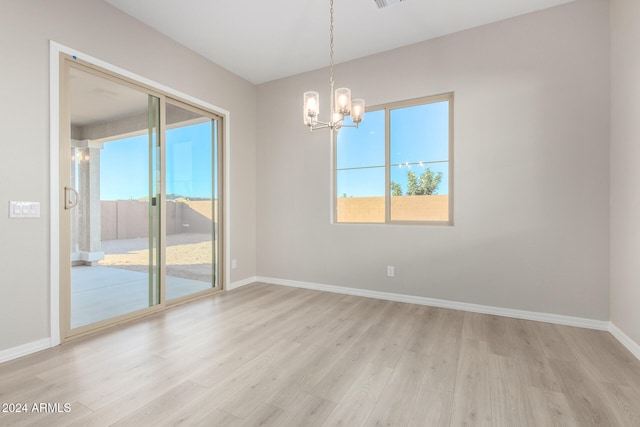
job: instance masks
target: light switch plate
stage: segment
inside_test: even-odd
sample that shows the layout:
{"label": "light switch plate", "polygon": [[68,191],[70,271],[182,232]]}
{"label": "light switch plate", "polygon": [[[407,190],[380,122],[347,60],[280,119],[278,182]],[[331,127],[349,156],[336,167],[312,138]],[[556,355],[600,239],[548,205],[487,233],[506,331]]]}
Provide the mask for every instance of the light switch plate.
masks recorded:
{"label": "light switch plate", "polygon": [[9,208],[9,218],[40,218],[40,202],[24,202],[10,201]]}

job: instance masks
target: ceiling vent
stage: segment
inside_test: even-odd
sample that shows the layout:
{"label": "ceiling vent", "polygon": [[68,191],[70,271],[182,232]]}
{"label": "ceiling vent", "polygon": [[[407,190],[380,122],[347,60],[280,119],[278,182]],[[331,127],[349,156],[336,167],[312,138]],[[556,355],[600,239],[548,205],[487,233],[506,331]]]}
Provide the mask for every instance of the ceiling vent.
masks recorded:
{"label": "ceiling vent", "polygon": [[380,9],[381,9],[398,4],[407,0],[374,0],[379,10]]}

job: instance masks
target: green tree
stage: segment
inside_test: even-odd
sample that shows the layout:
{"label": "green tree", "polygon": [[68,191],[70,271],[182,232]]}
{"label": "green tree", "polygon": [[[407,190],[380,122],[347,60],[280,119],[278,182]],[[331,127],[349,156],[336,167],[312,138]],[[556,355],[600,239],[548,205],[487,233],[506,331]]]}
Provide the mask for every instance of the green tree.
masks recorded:
{"label": "green tree", "polygon": [[437,194],[437,189],[442,180],[442,172],[434,173],[428,166],[418,179],[413,171],[407,171],[407,176],[408,186],[406,195],[410,196],[415,195],[428,195]]}
{"label": "green tree", "polygon": [[423,191],[423,194],[428,195],[437,194],[437,189],[442,180],[442,171],[435,174],[431,169],[427,167],[424,173],[420,177],[420,184]]}
{"label": "green tree", "polygon": [[402,196],[402,188],[400,184],[393,181],[391,181],[390,190],[391,188],[391,195],[394,196]]}
{"label": "green tree", "polygon": [[415,173],[415,172],[407,170],[407,179],[408,183],[407,187],[407,191],[406,195],[409,196],[416,195],[420,195],[421,193]]}

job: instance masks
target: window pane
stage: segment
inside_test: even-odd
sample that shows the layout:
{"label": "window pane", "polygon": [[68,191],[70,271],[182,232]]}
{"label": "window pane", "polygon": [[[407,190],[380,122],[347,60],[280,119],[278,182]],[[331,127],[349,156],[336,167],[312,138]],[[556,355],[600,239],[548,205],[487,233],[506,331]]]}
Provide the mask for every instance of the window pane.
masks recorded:
{"label": "window pane", "polygon": [[422,221],[449,221],[448,204],[449,184],[448,180],[449,130],[449,101],[438,102],[390,110],[390,168],[391,220]]}
{"label": "window pane", "polygon": [[166,131],[166,235],[166,300],[172,300],[217,287],[217,246],[215,229],[218,219],[216,153],[217,134],[216,129],[217,121],[204,115],[167,103],[167,122],[171,128]]}
{"label": "window pane", "polygon": [[401,164],[439,161],[448,160],[449,130],[448,116],[449,112],[449,101],[444,101],[427,104],[390,110],[390,158],[392,167]]}
{"label": "window pane", "polygon": [[337,171],[337,222],[385,222],[385,167],[376,167],[374,168],[355,169],[341,170]]}
{"label": "window pane", "polygon": [[[378,111],[367,112],[365,119],[360,123],[359,128],[343,128],[338,132],[336,148],[337,163],[337,169],[377,166],[384,166],[385,162],[385,143],[384,110],[376,110]],[[351,124],[348,117],[344,124]]]}
{"label": "window pane", "polygon": [[433,163],[420,166],[405,167],[401,168],[397,167],[393,168],[391,174],[391,220],[402,221],[449,221],[448,168],[448,163]]}

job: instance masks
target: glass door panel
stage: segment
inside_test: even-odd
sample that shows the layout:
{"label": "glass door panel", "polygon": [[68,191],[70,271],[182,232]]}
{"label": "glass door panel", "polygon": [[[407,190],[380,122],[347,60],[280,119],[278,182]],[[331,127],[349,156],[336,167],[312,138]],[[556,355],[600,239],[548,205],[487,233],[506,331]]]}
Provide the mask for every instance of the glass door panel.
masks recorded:
{"label": "glass door panel", "polygon": [[160,303],[158,257],[159,211],[158,207],[159,179],[159,156],[158,139],[160,122],[159,99],[116,80],[84,69],[70,67],[68,80],[71,129],[70,148],[70,178],[65,191],[65,210],[69,212],[71,245],[70,330],[92,325],[148,308]]}
{"label": "glass door panel", "polygon": [[177,103],[167,103],[166,110],[165,154],[166,160],[166,222],[165,257],[166,273],[165,277],[166,299],[172,300],[219,287],[219,250],[218,227],[219,219],[218,188],[219,184],[218,169],[218,139],[219,125],[217,119]]}

